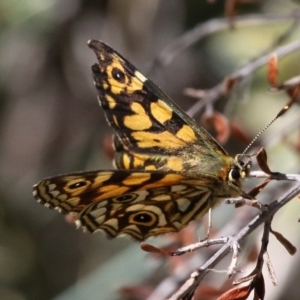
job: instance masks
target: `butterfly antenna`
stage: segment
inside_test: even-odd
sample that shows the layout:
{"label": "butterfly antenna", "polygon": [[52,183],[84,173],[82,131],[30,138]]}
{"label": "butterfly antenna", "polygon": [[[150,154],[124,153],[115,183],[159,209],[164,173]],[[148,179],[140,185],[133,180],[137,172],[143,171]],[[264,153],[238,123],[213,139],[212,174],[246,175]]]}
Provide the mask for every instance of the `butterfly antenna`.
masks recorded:
{"label": "butterfly antenna", "polygon": [[267,129],[281,116],[290,108],[291,104],[291,103],[282,108],[281,110],[268,124],[260,131],[258,133],[249,144],[243,152],[242,154],[245,154],[263,132]]}

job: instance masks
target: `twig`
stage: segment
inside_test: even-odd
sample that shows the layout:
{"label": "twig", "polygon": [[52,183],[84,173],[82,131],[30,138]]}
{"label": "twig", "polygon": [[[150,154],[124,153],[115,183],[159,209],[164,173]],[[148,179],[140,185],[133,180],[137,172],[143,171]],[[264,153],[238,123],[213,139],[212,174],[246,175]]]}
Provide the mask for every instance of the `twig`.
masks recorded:
{"label": "twig", "polygon": [[[250,222],[250,221],[254,214],[254,209],[251,214],[245,213],[241,209],[239,214],[234,214],[233,219],[224,226],[223,226],[219,232],[220,239],[211,239],[207,241],[197,243],[184,247],[180,248],[171,254],[180,255],[200,248],[207,247],[211,245],[226,243],[229,241],[230,235],[237,230],[243,227],[245,223]],[[170,276],[162,281],[155,289],[151,295],[147,300],[167,299],[165,298],[172,293],[178,285],[180,283],[194,270],[195,265],[199,265],[203,262],[200,260],[198,255],[189,258],[186,263],[185,268],[176,271]],[[251,177],[265,178],[269,178],[270,175],[260,171],[254,171],[250,173],[254,176]],[[278,177],[282,179],[300,180],[300,176],[292,174],[286,174],[285,177]],[[211,268],[206,270],[208,271],[215,270]],[[209,253],[212,253],[212,249],[211,247]],[[250,279],[245,279],[246,282]]]}
{"label": "twig", "polygon": [[277,173],[268,174],[262,171],[251,171],[249,175],[249,179],[250,177],[259,178],[266,178],[276,180],[283,180],[296,181],[300,182],[300,175],[298,174],[285,174],[277,172]]}
{"label": "twig", "polygon": [[212,225],[212,209],[210,208],[208,212],[208,223],[207,232],[205,238],[200,241],[200,242],[203,241],[207,240],[209,238],[210,232]]}
{"label": "twig", "polygon": [[268,208],[268,211],[264,212],[257,216],[245,226],[234,236],[220,249],[200,268],[196,270],[191,274],[189,279],[180,287],[178,291],[173,294],[168,300],[175,300],[182,299],[191,294],[196,288],[204,277],[208,272],[207,269],[212,268],[226,256],[232,247],[233,243],[240,242],[246,238],[246,237],[263,223],[270,219],[279,209],[300,193],[300,184],[297,184],[276,200],[271,203]]}
{"label": "twig", "polygon": [[[227,93],[227,82],[229,77],[231,81],[239,81],[245,78],[251,74],[256,70],[265,65],[268,61],[270,56],[273,52],[277,53],[278,57],[282,57],[295,51],[300,49],[300,40],[293,42],[284,46],[279,47],[271,52],[265,55],[261,56],[257,59],[252,61],[231,74],[224,80],[212,88],[208,90],[203,94],[203,91],[201,101],[196,102],[195,104],[191,106],[187,112],[188,115],[193,116],[199,111],[208,103],[212,103],[216,101],[220,96]],[[188,90],[191,91],[191,89]]]}
{"label": "twig", "polygon": [[232,251],[233,251],[231,263],[229,267],[228,268],[227,274],[229,277],[233,275],[235,273],[236,269],[238,256],[238,251],[239,253],[240,248],[239,244],[236,242],[235,241],[232,245]]}
{"label": "twig", "polygon": [[267,253],[267,249],[269,242],[269,237],[272,219],[272,217],[270,217],[265,223],[264,227],[263,236],[261,242],[261,247],[260,252],[258,256],[257,263],[255,270],[256,275],[257,274],[261,274],[264,262],[265,263],[266,263],[270,278],[272,279],[272,282],[277,284],[277,280],[271,262]]}
{"label": "twig", "polygon": [[224,244],[228,242],[229,237],[220,237],[222,238],[217,238],[208,240],[204,240],[193,244],[185,247],[180,248],[173,252],[172,251],[172,256],[177,256],[190,252],[194,251],[200,248],[207,247],[218,244]]}
{"label": "twig", "polygon": [[268,254],[267,250],[266,250],[263,256],[264,262],[265,262],[268,269],[269,275],[272,282],[274,286],[277,286],[278,284],[277,278],[272,264]]}
{"label": "twig", "polygon": [[258,208],[259,210],[264,211],[265,209],[265,208],[258,200],[254,199],[249,199],[241,197],[237,198],[231,198],[225,199],[225,204],[243,205],[245,205]]}
{"label": "twig", "polygon": [[[155,65],[167,65],[177,56],[183,51],[189,47],[193,44],[200,41],[201,39],[214,33],[218,32],[222,30],[228,29],[228,18],[217,18],[200,24],[191,30],[187,32],[174,41],[168,45],[161,51],[159,55],[149,67],[150,72]],[[251,14],[244,16],[235,16],[235,22],[237,26],[256,25],[266,24],[268,22],[274,22],[291,20],[297,21],[300,17],[299,11],[294,11],[296,12],[285,14]],[[282,37],[281,36],[276,42],[282,42]],[[285,34],[285,36],[290,33],[291,29],[289,29]],[[294,24],[290,27],[293,28]]]}

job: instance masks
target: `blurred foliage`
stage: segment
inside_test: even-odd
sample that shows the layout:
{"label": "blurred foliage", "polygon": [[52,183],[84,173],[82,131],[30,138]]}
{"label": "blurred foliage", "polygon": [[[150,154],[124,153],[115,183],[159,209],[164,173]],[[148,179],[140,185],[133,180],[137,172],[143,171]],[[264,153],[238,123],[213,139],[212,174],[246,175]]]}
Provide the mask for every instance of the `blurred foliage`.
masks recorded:
{"label": "blurred foliage", "polygon": [[[205,1],[187,0],[157,1],[129,0],[125,1],[113,0],[62,0],[34,1],[1,0],[0,7],[0,157],[1,166],[0,197],[0,298],[10,300],[41,299],[118,299],[116,291],[124,285],[145,282],[150,286],[155,286],[168,272],[169,265],[148,257],[140,249],[138,244],[126,239],[108,240],[102,235],[85,235],[66,222],[64,217],[37,204],[32,195],[32,185],[43,177],[79,170],[112,168],[103,148],[104,139],[110,132],[97,101],[89,66],[96,61],[94,55],[85,44],[91,38],[103,40],[115,48],[142,71],[146,72],[148,63],[152,61],[167,44],[197,24],[224,15],[224,1],[211,4]],[[206,38],[182,53],[167,67],[157,69],[149,76],[162,87],[184,110],[193,104],[193,100],[182,95],[183,88],[190,86],[205,89],[210,88],[240,65],[261,54],[287,27],[287,22],[278,21],[277,25],[250,25],[230,31],[226,28],[217,34]],[[241,122],[247,131],[255,133],[270,120],[286,100],[283,95],[277,102],[261,96],[268,87],[263,72],[255,75],[249,98],[234,104],[234,117]],[[243,6],[241,13],[282,12],[287,13],[298,7],[297,1],[258,1],[253,4]],[[286,79],[300,73],[299,52],[284,59],[279,65]],[[280,144],[279,155],[293,157],[289,160],[293,166],[299,165],[299,154]],[[244,145],[231,141],[229,147],[233,153],[240,151]],[[291,290],[286,299],[297,299],[298,294]],[[289,39],[294,39],[299,33],[299,28]],[[275,155],[271,157],[271,163],[279,160]],[[226,98],[216,106],[224,107]],[[300,261],[294,257],[294,265]],[[69,293],[62,293],[70,287]],[[295,167],[294,172],[300,169]]]}

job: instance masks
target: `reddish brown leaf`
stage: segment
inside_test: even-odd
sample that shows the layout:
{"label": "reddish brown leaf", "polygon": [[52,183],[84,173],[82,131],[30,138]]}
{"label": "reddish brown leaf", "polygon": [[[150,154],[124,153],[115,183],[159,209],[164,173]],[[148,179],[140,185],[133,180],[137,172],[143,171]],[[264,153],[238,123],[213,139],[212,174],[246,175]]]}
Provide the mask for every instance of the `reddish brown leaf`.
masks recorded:
{"label": "reddish brown leaf", "polygon": [[285,106],[277,115],[277,118],[281,116],[287,111],[288,111],[291,106],[300,98],[300,76],[296,76],[285,82],[284,83],[280,88],[286,91],[290,98],[290,102],[287,104]]}
{"label": "reddish brown leaf", "polygon": [[158,248],[154,246],[144,242],[141,242],[140,246],[143,251],[151,253],[158,254],[170,255],[170,253],[161,248]]}
{"label": "reddish brown leaf", "polygon": [[295,150],[299,152],[300,150],[300,135],[299,132],[297,138],[296,142],[291,144],[295,149]]}
{"label": "reddish brown leaf", "polygon": [[255,244],[254,243],[251,247],[251,249],[248,254],[248,261],[252,262],[256,262],[257,260],[258,255],[259,253],[258,246]]}
{"label": "reddish brown leaf", "polygon": [[225,95],[229,95],[231,92],[236,83],[237,83],[238,79],[235,77],[227,77],[226,79],[225,77],[224,84],[225,86],[224,91]]}
{"label": "reddish brown leaf", "polygon": [[224,289],[222,289],[222,291],[218,288],[217,288],[212,285],[204,284],[203,282],[196,290],[195,289],[194,300],[213,299],[214,299],[222,293]]}
{"label": "reddish brown leaf", "polygon": [[213,112],[213,114],[208,116],[207,114],[203,114],[201,121],[208,127],[213,127],[216,132],[216,138],[219,143],[224,144],[228,139],[230,134],[230,130],[229,123],[226,117],[222,114],[218,112]]}
{"label": "reddish brown leaf", "polygon": [[104,139],[104,148],[105,152],[110,159],[114,158],[115,152],[113,146],[113,135],[109,134],[111,135],[106,135]]}
{"label": "reddish brown leaf", "polygon": [[300,76],[296,76],[286,81],[282,84],[281,89],[284,89],[289,95],[292,99],[297,98],[298,94],[299,96],[300,82]]}
{"label": "reddish brown leaf", "polygon": [[237,6],[239,1],[237,0],[227,0],[225,3],[225,14],[227,17],[229,22],[229,26],[232,28],[234,28],[234,16],[236,15],[237,11]]}
{"label": "reddish brown leaf", "polygon": [[277,239],[286,249],[290,255],[294,255],[296,253],[297,249],[294,245],[290,242],[280,233],[271,229],[270,231]]}
{"label": "reddish brown leaf", "polygon": [[267,154],[264,148],[261,148],[257,153],[256,158],[259,166],[265,173],[270,174],[272,173],[267,163]]}
{"label": "reddish brown leaf", "polygon": [[126,296],[126,298],[135,299],[146,299],[150,296],[153,291],[153,288],[149,286],[143,285],[132,285],[128,286],[125,286],[119,289],[119,293],[121,294],[123,300]]}
{"label": "reddish brown leaf", "polygon": [[289,90],[291,98],[296,100],[299,95],[300,91],[300,84],[298,84],[298,85],[294,87],[295,88]]}
{"label": "reddish brown leaf", "polygon": [[242,4],[255,2],[258,0],[227,0],[225,3],[225,14],[228,18],[230,27],[233,28],[234,28],[234,18],[237,13],[238,8],[240,4]]}
{"label": "reddish brown leaf", "polygon": [[241,287],[235,287],[226,292],[218,298],[216,299],[219,300],[246,300],[250,293],[253,288],[252,284]]}
{"label": "reddish brown leaf", "polygon": [[231,135],[237,139],[239,141],[245,145],[249,145],[249,144],[252,140],[252,139],[245,131],[241,126],[241,125],[236,122],[231,122],[230,127]]}
{"label": "reddish brown leaf", "polygon": [[273,53],[269,59],[268,63],[268,67],[267,76],[270,86],[276,88],[278,87],[278,58],[276,53]]}
{"label": "reddish brown leaf", "polygon": [[265,181],[259,184],[255,187],[249,192],[247,194],[252,197],[255,198],[262,190],[271,180],[270,179],[266,179]]}
{"label": "reddish brown leaf", "polygon": [[195,222],[192,222],[186,227],[181,230],[177,233],[168,235],[173,247],[168,249],[164,248],[164,249],[172,251],[172,254],[174,251],[174,245],[177,247],[184,247],[184,246],[193,244],[198,241],[195,236],[195,232],[197,232],[199,225],[199,221]]}

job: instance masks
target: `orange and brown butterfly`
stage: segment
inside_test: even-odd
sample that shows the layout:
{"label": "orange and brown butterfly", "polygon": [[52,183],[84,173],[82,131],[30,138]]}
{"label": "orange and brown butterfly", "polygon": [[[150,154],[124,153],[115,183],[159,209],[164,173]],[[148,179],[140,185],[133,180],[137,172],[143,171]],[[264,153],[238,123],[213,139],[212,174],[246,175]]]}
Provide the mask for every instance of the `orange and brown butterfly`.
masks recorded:
{"label": "orange and brown butterfly", "polygon": [[95,53],[99,62],[91,66],[95,85],[99,93],[99,100],[108,122],[114,130],[115,134],[114,144],[116,152],[115,159],[116,170],[100,170],[62,175],[44,179],[34,186],[33,194],[39,202],[50,208],[54,208],[63,213],[71,213],[75,216],[77,225],[91,232],[100,230],[106,232],[111,237],[128,235],[138,240],[143,240],[151,236],[179,231],[191,221],[200,218],[211,208],[227,197],[236,197],[242,195],[241,186],[242,180],[248,175],[251,165],[251,160],[244,164],[240,161],[239,156],[232,158],[225,151],[208,133],[186,114],[157,86],[143,75],[123,57],[103,42],[92,40],[87,43]]}

